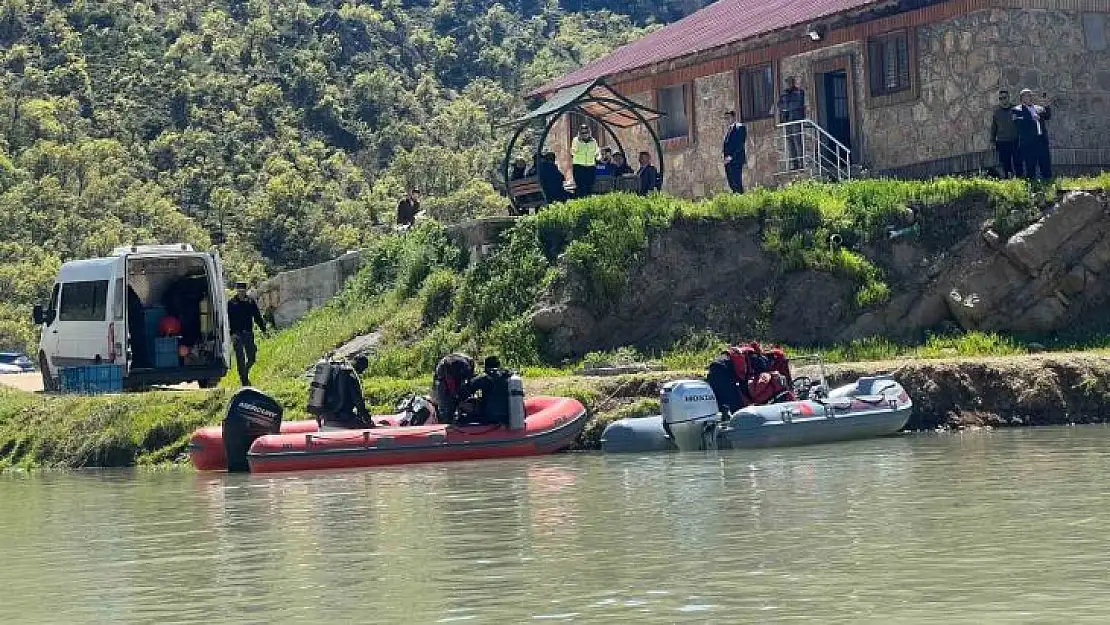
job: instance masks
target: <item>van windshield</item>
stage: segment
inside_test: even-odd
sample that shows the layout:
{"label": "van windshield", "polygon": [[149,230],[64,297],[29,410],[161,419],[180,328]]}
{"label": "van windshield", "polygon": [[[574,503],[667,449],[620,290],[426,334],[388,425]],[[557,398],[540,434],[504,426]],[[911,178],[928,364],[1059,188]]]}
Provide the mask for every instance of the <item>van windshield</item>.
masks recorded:
{"label": "van windshield", "polygon": [[68,282],[62,285],[61,299],[59,317],[61,321],[102,321],[106,319],[108,285],[108,280],[99,280],[95,281]]}

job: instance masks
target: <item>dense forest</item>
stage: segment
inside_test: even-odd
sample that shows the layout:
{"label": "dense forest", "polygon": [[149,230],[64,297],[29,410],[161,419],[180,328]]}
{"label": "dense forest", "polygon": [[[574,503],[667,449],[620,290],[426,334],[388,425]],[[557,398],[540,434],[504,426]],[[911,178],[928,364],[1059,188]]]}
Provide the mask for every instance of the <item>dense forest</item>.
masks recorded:
{"label": "dense forest", "polygon": [[29,346],[35,338],[28,317],[31,302],[44,298],[57,267],[66,259],[102,254],[123,243],[189,241],[202,248],[218,245],[232,276],[256,281],[276,271],[316,262],[365,244],[391,220],[396,202],[408,184],[424,189],[428,213],[445,221],[506,210],[493,172],[505,138],[498,125],[526,109],[522,93],[658,26],[702,7],[708,0],[374,0],[367,2],[276,0],[202,0],[127,2],[120,0],[0,0],[0,294],[0,348]]}

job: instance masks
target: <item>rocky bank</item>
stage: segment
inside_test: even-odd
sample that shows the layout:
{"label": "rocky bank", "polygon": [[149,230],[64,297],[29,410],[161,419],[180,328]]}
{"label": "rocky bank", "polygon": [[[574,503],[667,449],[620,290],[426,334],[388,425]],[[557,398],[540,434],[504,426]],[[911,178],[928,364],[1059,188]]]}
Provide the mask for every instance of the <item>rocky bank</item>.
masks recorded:
{"label": "rocky bank", "polygon": [[855,242],[848,231],[842,241],[881,269],[892,295],[883,305],[862,310],[854,302],[854,279],[813,270],[783,271],[779,257],[763,247],[763,223],[697,219],[677,220],[672,227],[654,235],[641,259],[629,270],[627,286],[606,313],[595,314],[584,279],[572,272],[558,290],[549,292],[531,314],[532,325],[547,334],[553,354],[572,356],[629,345],[666,347],[692,330],[707,330],[726,337],[757,336],[794,345],[830,344],[872,336],[914,340],[931,330],[956,328],[1016,334],[1044,334],[1083,327],[1100,329],[1109,325],[1104,311],[1110,289],[1110,201],[1103,193],[1075,191],[1044,207],[1035,223],[1006,238],[991,226],[994,214],[986,201],[971,200],[918,212],[910,206],[912,234],[870,242]]}

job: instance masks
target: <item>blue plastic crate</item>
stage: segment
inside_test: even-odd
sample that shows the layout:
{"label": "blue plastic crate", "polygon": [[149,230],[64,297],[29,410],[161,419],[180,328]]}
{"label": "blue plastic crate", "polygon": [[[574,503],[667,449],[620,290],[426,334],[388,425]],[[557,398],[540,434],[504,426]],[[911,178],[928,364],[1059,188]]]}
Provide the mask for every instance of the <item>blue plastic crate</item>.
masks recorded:
{"label": "blue plastic crate", "polygon": [[155,368],[174,368],[179,366],[178,341],[178,337],[160,337],[154,339],[154,362]]}
{"label": "blue plastic crate", "polygon": [[122,392],[122,365],[107,364],[105,365],[91,365],[61,368],[61,385],[63,393],[93,394]]}

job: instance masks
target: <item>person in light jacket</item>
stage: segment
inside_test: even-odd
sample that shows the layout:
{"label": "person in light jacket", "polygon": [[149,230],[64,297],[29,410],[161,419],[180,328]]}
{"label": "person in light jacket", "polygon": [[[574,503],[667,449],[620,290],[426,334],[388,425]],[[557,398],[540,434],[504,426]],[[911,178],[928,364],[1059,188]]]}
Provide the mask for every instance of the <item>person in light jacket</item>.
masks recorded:
{"label": "person in light jacket", "polygon": [[571,148],[573,169],[572,173],[576,188],[576,197],[586,197],[592,193],[596,172],[597,163],[600,159],[601,153],[598,144],[593,138],[588,125],[581,124],[578,135],[572,140]]}

